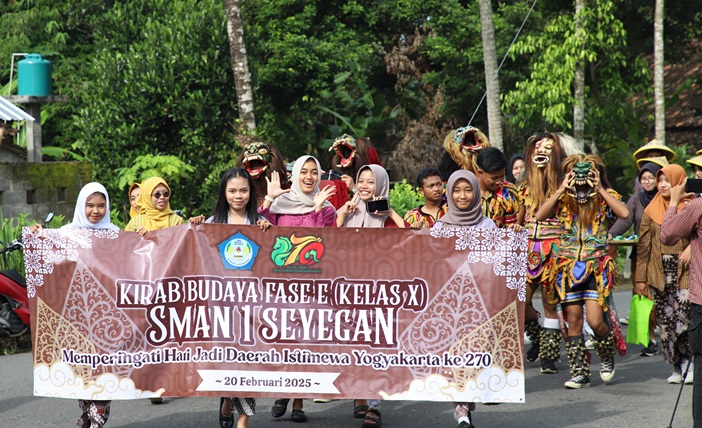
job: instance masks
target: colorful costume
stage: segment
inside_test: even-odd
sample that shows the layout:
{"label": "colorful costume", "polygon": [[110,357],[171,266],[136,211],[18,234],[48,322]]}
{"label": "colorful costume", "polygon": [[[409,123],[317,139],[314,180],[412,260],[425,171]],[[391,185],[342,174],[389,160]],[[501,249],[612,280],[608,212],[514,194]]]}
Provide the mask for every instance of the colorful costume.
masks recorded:
{"label": "colorful costume", "polygon": [[373,164],[383,166],[376,150],[372,145],[370,139],[361,137],[357,139],[347,134],[343,134],[335,139],[329,151],[333,151],[335,154],[332,160],[332,167],[333,171],[326,173],[323,178],[329,180],[336,188],[336,193],[330,201],[336,209],[341,208],[352,196],[355,188],[349,188],[347,184],[339,178],[342,175],[347,175],[355,179],[361,167],[365,165],[369,165]]}
{"label": "colorful costume", "polygon": [[520,209],[520,198],[517,188],[512,184],[505,180],[501,184],[496,191],[491,194],[488,198],[481,198],[481,204],[483,215],[493,220],[497,227],[505,227],[508,225],[517,223],[517,216]]}
{"label": "colorful costume", "polygon": [[432,214],[424,212],[421,207],[414,208],[410,210],[406,213],[404,217],[404,221],[411,225],[417,223],[423,223],[425,227],[429,228],[433,226],[435,222],[445,215],[448,210],[448,206],[444,201],[439,210],[436,214],[436,218]]}
{"label": "colorful costume", "polygon": [[[594,346],[601,360],[600,376],[605,383],[614,377],[614,362],[615,338],[623,345],[621,334],[616,316],[611,305],[611,292],[617,281],[617,274],[614,261],[608,254],[607,234],[609,229],[616,219],[612,209],[603,198],[598,195],[591,181],[595,176],[593,170],[599,171],[603,186],[607,185],[603,164],[598,157],[591,155],[577,155],[567,158],[563,169],[573,174],[568,191],[560,196],[554,209],[555,217],[564,225],[560,243],[552,248],[556,256],[557,271],[554,300],[558,300],[563,305],[571,304],[582,305],[586,299],[597,301],[607,319],[608,331],[603,337],[593,336]],[[572,378],[564,385],[568,388],[580,388],[590,386],[590,358],[582,335],[569,335],[566,347]],[[621,196],[612,189],[605,190],[618,201]],[[569,330],[578,328],[570,325]]]}
{"label": "colorful costume", "polygon": [[[563,225],[554,217],[540,222],[536,220],[535,215],[540,206],[557,190],[561,182],[559,167],[564,156],[564,149],[561,144],[561,139],[557,134],[541,133],[528,138],[525,153],[525,169],[524,178],[519,188],[519,194],[525,209],[525,221],[524,226],[528,234],[528,259],[526,281],[532,291],[541,286],[544,297],[553,294],[556,266],[553,248],[558,246]],[[555,364],[560,354],[561,333],[557,325],[558,321],[554,318],[545,318],[545,328],[541,327],[537,319],[525,321],[525,330],[533,344],[527,355],[527,359],[532,362],[541,359],[541,373],[553,373],[557,371]],[[531,298],[526,304],[531,305]]]}

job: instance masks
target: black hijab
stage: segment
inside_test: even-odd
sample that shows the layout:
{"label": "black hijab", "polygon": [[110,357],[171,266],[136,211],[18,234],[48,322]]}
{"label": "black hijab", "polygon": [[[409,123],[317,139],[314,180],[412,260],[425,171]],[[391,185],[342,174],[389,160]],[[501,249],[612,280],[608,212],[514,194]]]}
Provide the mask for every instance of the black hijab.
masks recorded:
{"label": "black hijab", "polygon": [[[646,191],[645,189],[638,193],[639,199],[644,208],[646,208],[658,192],[657,184],[652,191]],[[651,162],[646,162],[642,167],[638,175],[637,179],[640,183],[642,173],[646,171],[650,172],[656,177],[658,172],[661,168],[661,166],[655,163]]]}
{"label": "black hijab", "polygon": [[514,177],[513,172],[512,174],[513,164],[514,164],[516,160],[520,160],[524,161],[524,157],[523,154],[514,154],[509,160],[507,167],[505,171],[506,178],[510,183],[515,184],[519,178],[520,177]]}

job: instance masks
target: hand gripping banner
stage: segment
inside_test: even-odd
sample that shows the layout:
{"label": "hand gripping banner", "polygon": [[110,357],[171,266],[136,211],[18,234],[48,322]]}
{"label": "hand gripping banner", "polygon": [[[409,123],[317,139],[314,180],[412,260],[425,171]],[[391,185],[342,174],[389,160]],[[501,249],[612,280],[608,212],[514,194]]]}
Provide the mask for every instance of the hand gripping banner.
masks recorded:
{"label": "hand gripping banner", "polygon": [[42,229],[36,234],[27,228],[23,231],[28,292],[31,298],[35,395],[99,400],[173,396],[208,396],[366,398],[445,401],[524,402],[523,325],[527,236],[502,229],[436,229],[421,231],[394,229],[299,228],[274,227],[264,232],[254,226],[205,224],[200,226],[184,225],[147,233],[143,238],[136,233],[85,229]]}

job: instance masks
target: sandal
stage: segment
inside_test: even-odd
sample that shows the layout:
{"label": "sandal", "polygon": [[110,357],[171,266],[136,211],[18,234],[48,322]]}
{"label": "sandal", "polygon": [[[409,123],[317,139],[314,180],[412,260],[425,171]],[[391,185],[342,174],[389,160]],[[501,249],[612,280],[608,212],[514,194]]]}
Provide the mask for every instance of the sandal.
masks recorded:
{"label": "sandal", "polygon": [[307,417],[302,409],[293,409],[291,413],[291,419],[295,422],[303,422],[307,421]]}
{"label": "sandal", "polygon": [[233,414],[228,415],[230,416],[225,416],[222,412],[222,406],[226,398],[222,397],[220,398],[219,413],[219,418],[220,428],[232,428],[234,427],[234,423]]}
{"label": "sandal", "polygon": [[354,406],[353,413],[353,417],[362,419],[364,418],[369,407],[368,405],[356,405],[356,400],[353,401]]}
{"label": "sandal", "polygon": [[274,402],[274,404],[271,409],[271,413],[274,418],[278,418],[282,416],[286,413],[287,409],[287,406],[290,400],[291,399],[279,399]]}
{"label": "sandal", "polygon": [[[373,408],[369,408],[366,413],[366,415],[363,420],[362,428],[379,428],[382,426],[381,415],[379,410]],[[374,413],[378,417],[371,416],[369,415]]]}

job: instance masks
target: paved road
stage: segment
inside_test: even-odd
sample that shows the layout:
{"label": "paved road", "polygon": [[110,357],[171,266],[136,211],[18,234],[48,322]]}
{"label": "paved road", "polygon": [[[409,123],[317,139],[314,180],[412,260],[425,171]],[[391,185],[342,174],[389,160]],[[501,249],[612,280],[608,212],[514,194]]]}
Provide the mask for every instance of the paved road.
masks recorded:
{"label": "paved road", "polygon": [[[665,380],[671,371],[660,355],[648,358],[638,357],[639,346],[634,346],[626,357],[616,357],[616,377],[612,383],[603,386],[597,375],[598,359],[594,358],[593,372],[595,376],[591,389],[565,390],[562,384],[569,378],[564,351],[559,365],[559,373],[554,375],[541,375],[536,363],[526,363],[526,404],[479,405],[474,415],[474,422],[477,428],[493,428],[630,427],[668,427],[680,385],[668,385]],[[30,353],[0,356],[0,427],[72,427],[80,413],[74,400],[32,397],[32,362]],[[111,416],[107,427],[170,427],[217,427],[216,398],[173,398],[160,405],[153,405],[147,400],[113,402]],[[274,419],[269,415],[273,400],[262,399],[257,401],[259,413],[250,420],[249,427],[322,427],[359,428],[362,422],[351,417],[352,403],[348,399],[319,405],[306,400],[305,408],[310,420],[304,424],[294,424],[287,415],[280,419]],[[403,402],[384,402],[383,407],[383,427],[455,427],[451,403]],[[691,387],[685,385],[673,427],[691,427]],[[627,314],[630,292],[615,293],[615,300],[621,314]]]}

